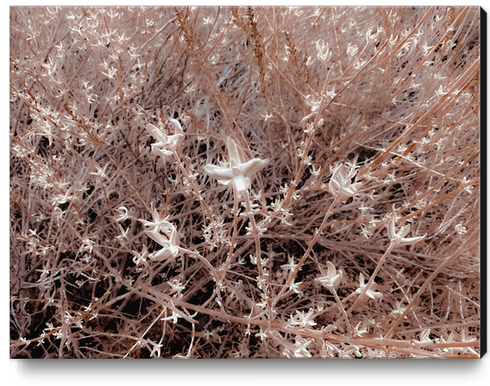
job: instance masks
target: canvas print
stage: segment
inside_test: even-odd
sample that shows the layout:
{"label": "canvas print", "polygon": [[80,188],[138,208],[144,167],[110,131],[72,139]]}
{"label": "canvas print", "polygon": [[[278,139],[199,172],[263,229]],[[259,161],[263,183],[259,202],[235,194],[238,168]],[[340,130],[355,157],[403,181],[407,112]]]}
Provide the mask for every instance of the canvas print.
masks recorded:
{"label": "canvas print", "polygon": [[25,358],[478,358],[483,354],[481,333],[480,260],[481,155],[480,104],[481,9],[477,7],[101,7],[22,7],[10,7],[10,357]]}

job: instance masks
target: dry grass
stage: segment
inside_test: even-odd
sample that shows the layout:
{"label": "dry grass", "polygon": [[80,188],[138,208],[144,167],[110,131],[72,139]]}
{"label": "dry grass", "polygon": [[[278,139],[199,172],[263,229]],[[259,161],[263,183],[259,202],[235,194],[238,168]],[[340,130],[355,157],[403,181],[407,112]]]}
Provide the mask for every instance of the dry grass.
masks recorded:
{"label": "dry grass", "polygon": [[[183,357],[199,358],[358,357],[367,358],[478,357],[480,353],[480,12],[478,7],[322,8],[184,8],[12,7],[11,11],[10,188],[10,354],[16,358],[110,358]],[[204,165],[233,166],[229,137],[242,149],[242,158],[269,160],[261,170],[249,175],[251,187],[238,191],[237,181],[223,186]],[[172,146],[151,146],[159,141],[147,129],[150,123],[167,135],[177,134],[180,124],[185,134]],[[159,229],[148,223],[162,221]]]}

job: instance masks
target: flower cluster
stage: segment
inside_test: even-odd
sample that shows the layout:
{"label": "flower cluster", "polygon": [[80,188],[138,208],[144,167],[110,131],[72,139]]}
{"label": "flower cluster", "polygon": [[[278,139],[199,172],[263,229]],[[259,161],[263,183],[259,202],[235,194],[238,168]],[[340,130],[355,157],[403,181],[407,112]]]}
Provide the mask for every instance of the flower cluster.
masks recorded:
{"label": "flower cluster", "polygon": [[[179,253],[179,235],[175,226],[171,223],[167,221],[168,216],[164,219],[161,218],[157,210],[153,209],[153,221],[149,221],[141,219],[139,221],[143,223],[145,227],[149,227],[146,231],[147,235],[151,238],[158,244],[163,247],[162,249],[149,255],[152,260],[164,261],[170,258],[175,258]],[[163,231],[163,234],[160,232]]]}

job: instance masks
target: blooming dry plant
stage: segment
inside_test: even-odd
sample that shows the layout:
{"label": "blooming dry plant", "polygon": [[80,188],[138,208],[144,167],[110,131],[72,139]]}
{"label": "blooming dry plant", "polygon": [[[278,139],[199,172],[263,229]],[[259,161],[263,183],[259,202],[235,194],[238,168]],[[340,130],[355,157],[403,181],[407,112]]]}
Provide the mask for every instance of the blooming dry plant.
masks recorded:
{"label": "blooming dry plant", "polygon": [[10,354],[16,358],[177,358],[443,358],[480,357],[480,9],[476,7],[272,7],[264,8],[188,7],[11,7],[10,72]]}

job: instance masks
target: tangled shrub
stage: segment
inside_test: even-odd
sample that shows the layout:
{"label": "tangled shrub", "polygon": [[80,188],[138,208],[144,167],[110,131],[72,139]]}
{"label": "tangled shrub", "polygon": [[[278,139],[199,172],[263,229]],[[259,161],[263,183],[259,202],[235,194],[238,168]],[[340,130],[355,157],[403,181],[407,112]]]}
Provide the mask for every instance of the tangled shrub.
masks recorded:
{"label": "tangled shrub", "polygon": [[480,10],[476,7],[273,7],[263,8],[203,7],[11,7],[10,224],[10,353],[14,358],[174,358],[301,358],[423,358],[480,357]]}

